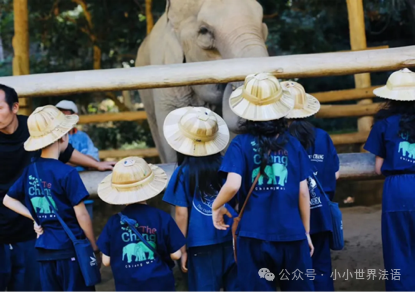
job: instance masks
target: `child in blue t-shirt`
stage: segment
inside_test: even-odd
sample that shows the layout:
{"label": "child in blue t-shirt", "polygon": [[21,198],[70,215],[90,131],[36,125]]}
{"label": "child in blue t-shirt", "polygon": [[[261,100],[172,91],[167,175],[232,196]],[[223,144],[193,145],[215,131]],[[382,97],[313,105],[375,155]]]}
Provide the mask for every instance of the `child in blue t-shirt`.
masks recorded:
{"label": "child in blue t-shirt", "polygon": [[[40,263],[40,272],[42,291],[91,291],[95,290],[94,286],[86,286],[75,252],[73,243],[64,230],[55,213],[54,208],[58,210],[60,216],[66,223],[77,239],[83,239],[88,238],[94,250],[98,254],[98,249],[96,243],[89,214],[83,202],[89,195],[76,169],[63,163],[58,160],[59,154],[68,146],[68,133],[78,121],[78,115],[66,116],[53,106],[38,107],[29,117],[27,122],[30,136],[24,145],[26,151],[34,151],[42,149],[41,156],[36,161],[25,168],[21,176],[10,189],[3,202],[5,206],[26,217],[33,220],[41,226],[40,233],[36,242],[37,256]],[[46,196],[50,198],[53,208],[49,203]],[[97,261],[93,260],[90,264],[97,265]],[[39,178],[36,174],[35,166],[38,172]]]}
{"label": "child in blue t-shirt", "polygon": [[236,266],[233,256],[232,235],[230,230],[221,231],[214,228],[211,217],[212,213],[211,206],[222,185],[218,172],[222,159],[220,152],[226,147],[229,140],[229,131],[223,119],[208,109],[201,107],[186,107],[172,111],[166,118],[164,126],[164,134],[167,141],[177,153],[179,167],[174,171],[164,196],[163,200],[175,206],[175,219],[182,232],[186,237],[186,246],[182,249],[181,266],[183,272],[188,272],[188,286],[190,291],[218,291],[222,288],[227,291],[234,291],[238,290],[236,278]]}
{"label": "child in blue t-shirt", "polygon": [[[147,205],[146,200],[155,197],[163,191],[167,183],[167,175],[161,168],[146,163],[143,159],[136,157],[128,157],[118,162],[115,166],[113,172],[98,185],[98,195],[104,201],[113,205],[127,205],[120,214],[116,214],[109,218],[97,242],[103,255],[101,260],[105,266],[111,266],[117,291],[170,291],[175,290],[175,282],[172,270],[174,266],[173,260],[178,260],[181,255],[180,250],[185,243],[185,239],[180,230],[169,214],[156,208]],[[121,214],[127,218],[120,217]]]}
{"label": "child in blue t-shirt", "polygon": [[[228,212],[224,204],[230,201],[238,192],[239,206],[247,203],[237,230],[237,252],[238,282],[242,291],[275,291],[278,284],[282,290],[299,291],[314,291],[313,283],[308,274],[312,269],[311,257],[314,248],[310,236],[310,200],[307,183],[307,178],[311,175],[309,157],[297,139],[286,133],[286,122],[283,118],[294,106],[295,101],[281,86],[278,80],[270,74],[247,75],[244,86],[238,88],[231,94],[229,102],[233,112],[247,121],[241,126],[245,133],[237,136],[233,139],[223,159],[220,171],[228,176],[212,206],[212,219],[216,229],[225,230],[231,227],[224,220],[224,215]],[[252,195],[247,200],[247,196],[253,185]]]}
{"label": "child in blue t-shirt", "polygon": [[387,291],[415,291],[415,278],[413,272],[415,268],[415,246],[413,242],[415,237],[415,196],[414,192],[415,186],[415,73],[407,69],[403,69],[395,72],[388,78],[387,85],[374,90],[375,95],[387,99],[384,108],[377,113],[374,124],[364,148],[376,156],[375,170],[378,174],[382,174],[386,177],[383,189],[382,206],[382,222],[381,220],[383,254],[385,270],[390,274],[398,274],[401,280],[397,281],[390,277],[385,282]]}
{"label": "child in blue t-shirt", "polygon": [[[313,173],[308,179],[308,185],[310,196],[310,207],[311,211],[310,222],[310,232],[312,241],[315,249],[312,258],[314,271],[316,275],[313,281],[314,285],[316,291],[334,291],[334,285],[332,275],[332,267],[330,249],[330,240],[332,229],[332,221],[329,206],[328,196],[333,197],[335,190],[339,167],[339,160],[330,136],[324,131],[316,128],[309,122],[305,119],[317,113],[320,108],[320,104],[318,100],[312,96],[306,93],[302,85],[296,82],[289,81],[280,83],[284,89],[288,90],[292,95],[296,101],[294,108],[286,117],[289,121],[289,131],[291,135],[298,139],[301,144],[307,152],[311,161],[310,166]],[[323,189],[320,189],[316,180],[318,180]]]}

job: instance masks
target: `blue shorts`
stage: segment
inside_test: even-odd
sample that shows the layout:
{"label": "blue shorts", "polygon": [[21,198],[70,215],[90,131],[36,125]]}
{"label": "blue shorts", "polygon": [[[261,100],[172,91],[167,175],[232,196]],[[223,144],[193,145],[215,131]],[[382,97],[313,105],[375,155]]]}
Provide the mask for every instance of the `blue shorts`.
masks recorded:
{"label": "blue shorts", "polygon": [[315,273],[314,286],[316,291],[334,291],[334,284],[332,276],[332,266],[330,248],[330,240],[331,232],[322,232],[320,233],[312,234],[311,237],[314,247],[314,253],[312,257],[313,268]]}
{"label": "blue shorts", "polygon": [[234,259],[232,242],[227,242],[219,244],[189,248],[187,252],[188,254],[188,283],[189,291],[218,291],[222,288],[226,291],[239,291],[239,287],[237,285],[237,271]]}
{"label": "blue shorts", "polygon": [[7,290],[10,291],[38,291],[41,289],[39,277],[39,264],[36,257],[37,253],[35,247],[36,238],[28,241],[11,244],[0,244],[0,290],[3,291]]}
{"label": "blue shorts", "polygon": [[238,237],[237,247],[238,255],[238,278],[239,288],[243,291],[275,291],[278,285],[282,291],[314,291],[314,288],[311,275],[312,271],[312,262],[308,245],[307,240],[294,241],[288,242],[272,242],[256,239],[244,237]]}
{"label": "blue shorts", "polygon": [[78,263],[75,258],[71,259],[58,260],[46,261],[40,261],[40,274],[42,290],[45,291],[95,291],[95,286],[89,287],[85,285],[85,282]]}

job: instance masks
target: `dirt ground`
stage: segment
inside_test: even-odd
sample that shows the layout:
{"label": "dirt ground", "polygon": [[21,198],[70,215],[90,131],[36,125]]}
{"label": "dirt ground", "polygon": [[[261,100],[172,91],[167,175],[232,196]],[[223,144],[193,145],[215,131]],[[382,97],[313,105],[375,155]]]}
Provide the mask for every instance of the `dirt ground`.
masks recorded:
{"label": "dirt ground", "polygon": [[[380,205],[369,207],[350,207],[342,208],[344,227],[345,246],[344,250],[332,252],[333,270],[333,278],[336,274],[336,278],[334,281],[336,290],[349,291],[384,291],[384,281],[379,280],[380,273],[379,270],[383,270],[383,266],[381,236],[381,230],[380,226],[381,218],[381,209]],[[115,288],[110,268],[102,268],[102,283],[96,287],[98,291],[113,291]],[[185,280],[179,271],[175,270],[177,290],[181,291],[186,289],[186,285]],[[101,210],[108,214],[108,211],[112,213],[118,211],[107,205],[107,209],[103,205]],[[375,281],[371,275],[369,280],[367,279],[369,275],[369,269],[376,269]],[[94,224],[97,218],[94,213]],[[101,225],[106,223],[101,221]]]}

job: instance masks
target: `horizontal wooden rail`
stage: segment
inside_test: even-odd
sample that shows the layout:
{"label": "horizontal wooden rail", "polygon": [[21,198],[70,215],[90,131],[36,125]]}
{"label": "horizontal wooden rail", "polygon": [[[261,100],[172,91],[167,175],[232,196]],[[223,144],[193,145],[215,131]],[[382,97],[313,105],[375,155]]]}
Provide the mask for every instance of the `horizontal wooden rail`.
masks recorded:
{"label": "horizontal wooden rail", "polygon": [[103,122],[116,121],[130,121],[143,120],[147,119],[147,116],[145,111],[132,111],[130,112],[108,113],[98,114],[84,115],[80,115],[78,124],[103,123]]}
{"label": "horizontal wooden rail", "polygon": [[372,93],[374,89],[379,88],[379,86],[372,86],[374,87],[342,90],[332,91],[323,92],[311,93],[310,94],[317,98],[321,103],[333,102],[340,101],[355,100],[373,98],[376,96]]}
{"label": "horizontal wooden rail", "polygon": [[330,136],[332,140],[334,145],[343,145],[347,144],[364,143],[366,142],[369,134],[369,132],[354,132],[356,133],[336,134],[331,134]]}
{"label": "horizontal wooden rail", "polygon": [[367,104],[345,105],[322,105],[319,112],[316,115],[317,118],[330,118],[349,117],[353,117],[370,116],[376,114],[383,104],[384,103],[376,103],[372,104]]}
{"label": "horizontal wooden rail", "polygon": [[165,65],[149,66],[134,68],[110,69],[39,74],[7,77],[0,78],[0,84],[5,84],[15,88],[20,97],[47,96],[53,96],[86,92],[129,90],[218,83],[225,83],[244,80],[247,75],[256,72],[269,72],[280,78],[298,78],[341,75],[392,70],[415,66],[415,46],[404,47],[376,50],[279,56],[275,57],[219,60],[215,61]]}
{"label": "horizontal wooden rail", "polygon": [[[350,180],[357,179],[361,180],[372,179],[376,179],[380,178],[375,172],[374,167],[375,163],[375,159],[374,155],[366,153],[353,153],[349,154],[339,154],[340,164],[340,180]],[[83,181],[90,195],[96,196],[97,192],[97,186],[110,172],[87,171],[89,172],[81,172],[80,174]],[[162,164],[158,165],[165,170],[169,178],[169,180],[176,166],[175,164]]]}
{"label": "horizontal wooden rail", "polygon": [[127,157],[132,156],[136,156],[145,158],[150,157],[156,157],[159,155],[157,149],[155,148],[148,148],[144,149],[139,149],[119,150],[107,150],[99,151],[99,158],[101,159],[114,158],[118,159]]}

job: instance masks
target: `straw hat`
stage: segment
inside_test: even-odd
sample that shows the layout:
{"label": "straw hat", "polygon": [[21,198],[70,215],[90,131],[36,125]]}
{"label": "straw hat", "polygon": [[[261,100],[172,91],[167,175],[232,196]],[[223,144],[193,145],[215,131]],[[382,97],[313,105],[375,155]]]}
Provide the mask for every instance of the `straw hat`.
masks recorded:
{"label": "straw hat", "polygon": [[268,73],[260,73],[258,74],[251,74],[246,77],[244,85],[232,92],[229,101],[230,107],[235,114],[245,119],[253,121],[268,121],[283,118],[294,106],[294,100],[290,97],[289,93],[283,90],[277,78]]}
{"label": "straw hat", "polygon": [[61,138],[75,126],[79,119],[78,115],[65,115],[54,106],[48,105],[43,107],[39,107],[28,117],[27,123],[30,136],[24,144],[25,151],[34,151],[45,148],[47,146],[55,142]]}
{"label": "straw hat", "polygon": [[175,110],[169,113],[164,122],[163,131],[168,144],[176,151],[186,155],[195,156],[206,156],[218,153],[226,147],[229,141],[229,130],[225,122],[220,116],[208,109],[203,107],[183,107]]}
{"label": "straw hat", "polygon": [[286,115],[286,118],[289,119],[304,118],[309,117],[315,114],[319,111],[320,107],[320,102],[313,96],[305,92],[304,87],[300,84],[296,82],[290,81],[286,81],[281,83],[283,89],[289,91],[292,97],[296,101],[293,110]]}
{"label": "straw hat", "polygon": [[119,161],[114,167],[113,172],[102,180],[98,186],[98,196],[104,201],[110,204],[117,205],[130,204],[140,202],[154,197],[161,193],[165,188],[168,181],[166,173],[160,168],[154,165],[148,164],[144,159],[137,157],[128,157]]}
{"label": "straw hat", "polygon": [[410,70],[406,68],[401,70],[393,72],[388,79],[387,84],[384,86],[376,89],[372,92],[377,96],[387,99],[402,101],[415,101],[415,72],[410,71]]}

